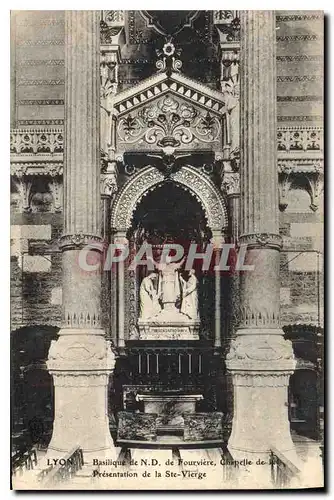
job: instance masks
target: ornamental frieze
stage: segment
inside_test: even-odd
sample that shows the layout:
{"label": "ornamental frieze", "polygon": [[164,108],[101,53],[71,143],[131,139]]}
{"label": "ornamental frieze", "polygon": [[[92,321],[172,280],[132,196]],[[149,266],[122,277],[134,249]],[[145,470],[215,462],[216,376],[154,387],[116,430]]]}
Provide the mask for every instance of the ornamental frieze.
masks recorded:
{"label": "ornamental frieze", "polygon": [[54,129],[15,129],[11,130],[10,145],[10,152],[16,154],[26,154],[30,153],[37,154],[44,154],[63,153],[63,128],[56,128]]}

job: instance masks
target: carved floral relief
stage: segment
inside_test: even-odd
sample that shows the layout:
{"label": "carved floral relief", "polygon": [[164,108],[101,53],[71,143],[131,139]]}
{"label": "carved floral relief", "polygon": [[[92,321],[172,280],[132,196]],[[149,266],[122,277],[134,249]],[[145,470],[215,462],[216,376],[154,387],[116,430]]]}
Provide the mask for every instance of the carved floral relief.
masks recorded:
{"label": "carved floral relief", "polygon": [[201,110],[184,101],[179,100],[171,95],[167,95],[148,106],[144,107],[136,113],[131,113],[120,119],[117,130],[118,138],[120,143],[131,144],[139,143],[161,147],[165,145],[167,139],[173,139],[176,147],[193,143],[204,143],[209,144],[219,140],[221,133],[221,125],[219,119],[215,115],[203,110]]}

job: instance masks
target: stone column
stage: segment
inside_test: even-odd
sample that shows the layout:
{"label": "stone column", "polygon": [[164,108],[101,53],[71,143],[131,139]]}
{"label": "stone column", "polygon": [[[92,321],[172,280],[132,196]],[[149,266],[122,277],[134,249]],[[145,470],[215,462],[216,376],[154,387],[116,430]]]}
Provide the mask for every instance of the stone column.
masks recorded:
{"label": "stone column", "polygon": [[[104,264],[107,264],[108,252],[111,241],[110,214],[112,201],[116,194],[118,187],[117,183],[118,171],[116,162],[112,162],[108,161],[102,170],[101,179],[101,234],[104,240],[105,247]],[[115,334],[116,330],[111,328],[111,277],[114,269],[108,269],[108,266],[106,265],[102,273],[102,292],[101,297],[102,319],[102,326],[113,343],[114,339],[110,334],[113,333]]]}
{"label": "stone column", "polygon": [[241,96],[241,153],[240,170],[241,194],[240,245],[247,245],[246,264],[254,266],[254,271],[242,271],[240,282],[240,323],[226,360],[227,367],[233,376],[234,394],[234,411],[232,432],[228,445],[232,456],[245,458],[249,455],[255,459],[261,458],[268,461],[269,450],[274,447],[289,454],[290,459],[296,459],[290,432],[288,416],[288,396],[287,391],[289,378],[295,367],[291,342],[284,340],[280,322],[280,283],[279,268],[281,241],[279,234],[278,207],[278,178],[276,160],[276,124],[275,11],[242,11],[241,16]]}
{"label": "stone column", "polygon": [[[107,389],[109,376],[113,369],[115,361],[101,325],[100,301],[101,287],[101,270],[88,267],[99,262],[103,248],[101,235],[100,196],[100,155],[99,136],[100,132],[99,111],[99,11],[66,11],[65,16],[65,157],[64,180],[64,233],[60,242],[63,254],[63,300],[62,325],[58,340],[51,343],[47,365],[54,381],[55,397],[55,416],[52,439],[48,451],[49,456],[62,456],[76,446],[83,448],[85,462],[89,464],[90,456],[113,456],[115,451],[109,430],[109,422],[107,410]],[[94,247],[88,256],[84,249],[88,244]]]}
{"label": "stone column", "polygon": [[220,231],[213,231],[212,239],[211,241],[214,246],[213,254],[214,258],[215,267],[217,267],[214,272],[215,288],[215,312],[214,345],[215,349],[220,349],[222,344],[221,339],[222,331],[221,333],[222,313],[222,300],[221,277],[221,271],[219,268],[222,252],[222,246],[224,242],[224,238]]}
{"label": "stone column", "polygon": [[[126,306],[125,297],[125,287],[126,275],[127,271],[125,262],[121,259],[117,264],[116,279],[117,297],[116,301],[117,305],[116,311],[117,317],[116,327],[117,331],[117,343],[118,351],[122,352],[125,346],[125,310]],[[124,231],[117,231],[114,236],[113,241],[114,244],[119,245],[126,247],[129,246],[129,242]]]}

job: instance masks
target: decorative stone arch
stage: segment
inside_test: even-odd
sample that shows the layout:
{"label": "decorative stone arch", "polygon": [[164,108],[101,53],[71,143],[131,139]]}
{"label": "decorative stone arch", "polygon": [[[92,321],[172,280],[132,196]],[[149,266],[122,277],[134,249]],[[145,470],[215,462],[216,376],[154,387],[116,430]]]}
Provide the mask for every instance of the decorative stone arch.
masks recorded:
{"label": "decorative stone arch", "polygon": [[[227,208],[224,200],[218,189],[209,178],[191,166],[183,166],[180,170],[175,173],[171,174],[170,179],[183,189],[187,191],[198,200],[202,208],[209,227],[213,233],[222,233],[227,229],[228,221]],[[138,205],[147,194],[165,181],[165,177],[159,170],[152,166],[149,166],[143,169],[128,182],[124,185],[116,197],[111,212],[111,226],[114,231],[119,232],[126,233],[131,226],[134,213]]]}

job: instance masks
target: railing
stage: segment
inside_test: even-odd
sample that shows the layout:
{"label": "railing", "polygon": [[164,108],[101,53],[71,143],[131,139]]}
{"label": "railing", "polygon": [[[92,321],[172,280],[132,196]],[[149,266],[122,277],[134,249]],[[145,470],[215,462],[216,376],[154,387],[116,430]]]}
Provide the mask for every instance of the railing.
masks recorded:
{"label": "railing", "polygon": [[233,457],[229,451],[226,445],[221,449],[221,455],[224,462],[222,463],[221,461],[222,469],[221,467],[222,472],[222,476],[223,482],[234,481],[236,478],[238,473],[238,469],[235,465],[235,463]]}
{"label": "railing", "polygon": [[63,145],[63,128],[55,128],[53,129],[12,129],[10,137],[10,152],[13,154],[46,154],[63,153],[64,146]]}
{"label": "railing", "polygon": [[78,446],[76,446],[65,456],[58,460],[57,465],[54,466],[52,465],[46,469],[42,470],[38,476],[38,480],[42,483],[43,487],[51,487],[55,484],[66,481],[70,479],[80,470],[81,470],[84,464],[83,453],[82,449]]}
{"label": "railing", "polygon": [[12,458],[12,472],[14,476],[23,474],[24,470],[32,470],[37,464],[37,454],[35,448],[32,448],[24,452],[18,451]]}
{"label": "railing", "polygon": [[274,486],[278,488],[288,487],[291,481],[291,480],[298,477],[301,471],[282,453],[278,450],[273,447],[270,453],[271,475],[271,479]]}

